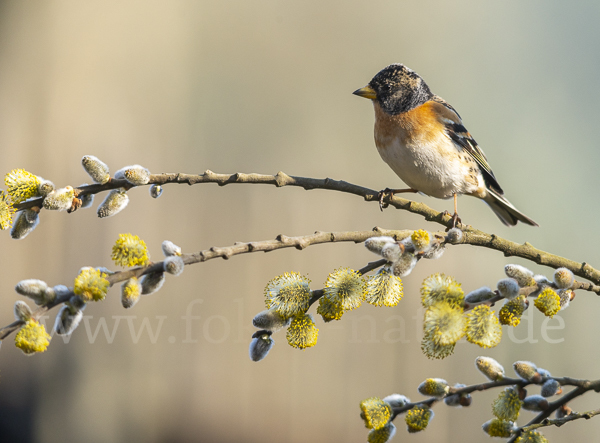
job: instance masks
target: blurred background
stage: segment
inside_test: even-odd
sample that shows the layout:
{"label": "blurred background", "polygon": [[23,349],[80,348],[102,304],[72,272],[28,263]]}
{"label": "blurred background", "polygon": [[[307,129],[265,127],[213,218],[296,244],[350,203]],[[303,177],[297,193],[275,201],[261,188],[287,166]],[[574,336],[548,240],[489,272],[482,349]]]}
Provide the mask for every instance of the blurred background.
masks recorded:
{"label": "blurred background", "polygon": [[[600,3],[593,1],[312,1],[63,1],[25,2],[13,0],[0,2],[0,173],[21,167],[65,187],[90,181],[80,165],[82,155],[97,155],[114,170],[139,162],[153,172],[252,172],[341,179],[377,190],[403,185],[378,156],[373,140],[372,104],[351,94],[388,63],[401,62],[422,74],[434,92],[451,102],[485,152],[509,200],[542,226],[505,228],[481,200],[460,198],[462,220],[486,231],[599,267],[600,260],[596,238],[600,157],[596,132],[600,115],[600,27]],[[398,392],[418,400],[417,385],[428,376],[469,384],[484,381],[472,363],[477,355],[494,356],[512,376],[512,361],[529,360],[559,376],[598,379],[600,358],[594,347],[599,331],[597,297],[581,291],[571,307],[550,321],[534,310],[492,350],[461,343],[451,358],[430,362],[420,351],[419,287],[424,277],[438,271],[453,275],[467,292],[483,285],[494,286],[507,263],[521,263],[551,278],[551,270],[477,247],[451,247],[439,261],[423,261],[405,281],[405,297],[396,308],[363,307],[331,325],[318,320],[319,345],[303,352],[289,347],[282,332],[275,335],[276,346],[265,360],[255,364],[248,359],[252,317],[264,308],[263,289],[270,279],[288,270],[308,275],[317,290],[336,267],[360,268],[376,257],[359,244],[331,244],[198,263],[126,312],[121,306],[118,287],[111,290],[105,302],[88,306],[85,320],[68,341],[56,336],[46,353],[27,358],[6,339],[0,353],[0,441],[15,442],[237,442],[366,441],[367,432],[359,415],[359,401]],[[150,199],[147,188],[132,189],[128,208],[113,218],[99,220],[94,208],[70,214],[42,212],[40,226],[22,242],[0,234],[0,324],[13,322],[14,284],[29,277],[71,286],[80,266],[113,266],[109,252],[119,233],[133,233],[145,240],[154,259],[161,260],[160,243],[168,238],[190,253],[239,241],[256,241],[323,231],[367,230],[379,226],[389,229],[440,229],[417,216],[391,209],[383,211],[357,197],[328,191],[248,185],[219,187],[207,184],[192,187],[169,185],[159,200]],[[427,432],[408,436],[400,416],[396,441],[473,441],[486,439],[479,426],[491,417],[491,403],[499,391],[475,394],[472,408],[460,410],[438,405]],[[600,435],[600,420],[594,419],[543,431],[550,441],[596,441]],[[597,408],[600,400],[593,392],[571,404],[577,412]],[[413,196],[438,210],[452,210],[452,202]],[[533,413],[522,412],[519,425],[531,420]],[[46,321],[53,325],[55,310]]]}

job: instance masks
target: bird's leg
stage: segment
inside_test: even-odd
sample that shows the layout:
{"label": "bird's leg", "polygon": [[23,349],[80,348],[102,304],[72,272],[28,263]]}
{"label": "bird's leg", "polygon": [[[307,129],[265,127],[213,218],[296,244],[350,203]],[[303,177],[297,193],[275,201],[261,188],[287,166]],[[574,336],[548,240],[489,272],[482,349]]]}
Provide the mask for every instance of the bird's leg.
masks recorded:
{"label": "bird's leg", "polygon": [[457,198],[458,198],[457,194],[455,194],[453,195],[454,199],[454,213],[452,217],[452,226],[455,227],[457,223],[462,223],[462,222],[459,216],[458,217],[457,206]]}
{"label": "bird's leg", "polygon": [[381,211],[390,205],[388,203],[384,202],[384,198],[388,195],[390,200],[395,194],[400,193],[417,193],[418,191],[414,189],[410,188],[400,189],[394,189],[386,188],[380,192],[379,190],[378,196],[379,206]]}
{"label": "bird's leg", "polygon": [[[454,226],[455,228],[457,223],[462,223],[457,211],[457,194],[453,194],[454,200],[454,214],[452,215],[446,210],[444,210],[443,215],[446,215],[451,216],[452,225],[451,225],[454,229]],[[446,232],[449,231],[450,227],[449,225],[446,229]]]}

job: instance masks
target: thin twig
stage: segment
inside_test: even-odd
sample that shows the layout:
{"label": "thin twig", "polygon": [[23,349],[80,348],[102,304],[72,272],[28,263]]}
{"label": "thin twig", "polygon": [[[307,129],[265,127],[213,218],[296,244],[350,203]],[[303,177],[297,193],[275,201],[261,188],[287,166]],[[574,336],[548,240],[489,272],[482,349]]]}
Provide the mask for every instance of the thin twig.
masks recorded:
{"label": "thin twig", "polygon": [[525,432],[537,429],[542,427],[553,426],[559,427],[563,425],[568,422],[579,419],[589,419],[595,416],[600,415],[600,408],[595,410],[589,411],[581,413],[572,413],[564,417],[555,419],[545,419],[540,423],[534,424],[520,428],[520,432]]}
{"label": "thin twig", "polygon": [[578,384],[568,383],[568,381],[574,381],[568,377],[563,379],[557,379],[561,385],[569,385],[569,384],[577,386],[576,388],[555,401],[550,403],[547,409],[541,412],[525,426],[516,430],[514,435],[509,439],[507,443],[511,443],[515,441],[525,429],[525,428],[545,422],[551,414],[572,400],[591,390],[598,392],[600,389],[600,380],[592,381],[587,381],[577,380]]}

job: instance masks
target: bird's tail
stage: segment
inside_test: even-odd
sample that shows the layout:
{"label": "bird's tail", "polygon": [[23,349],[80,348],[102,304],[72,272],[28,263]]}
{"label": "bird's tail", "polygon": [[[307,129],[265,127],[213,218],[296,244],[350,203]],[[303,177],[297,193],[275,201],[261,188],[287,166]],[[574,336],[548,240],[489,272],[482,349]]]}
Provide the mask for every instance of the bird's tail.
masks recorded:
{"label": "bird's tail", "polygon": [[514,226],[519,221],[532,226],[539,226],[536,222],[526,216],[515,208],[503,195],[498,193],[493,190],[488,188],[486,197],[483,199],[506,226]]}

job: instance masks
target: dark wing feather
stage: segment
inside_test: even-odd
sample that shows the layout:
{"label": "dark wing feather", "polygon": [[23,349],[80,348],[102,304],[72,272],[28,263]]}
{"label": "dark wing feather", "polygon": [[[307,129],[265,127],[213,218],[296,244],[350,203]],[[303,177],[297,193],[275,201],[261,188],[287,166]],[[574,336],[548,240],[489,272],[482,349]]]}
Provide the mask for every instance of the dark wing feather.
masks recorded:
{"label": "dark wing feather", "polygon": [[496,179],[483,152],[462,123],[459,115],[449,103],[445,102],[440,96],[435,96],[432,100],[440,104],[440,113],[441,121],[444,125],[448,135],[460,149],[469,154],[477,163],[482,173],[486,185],[498,193],[503,195],[503,191]]}

